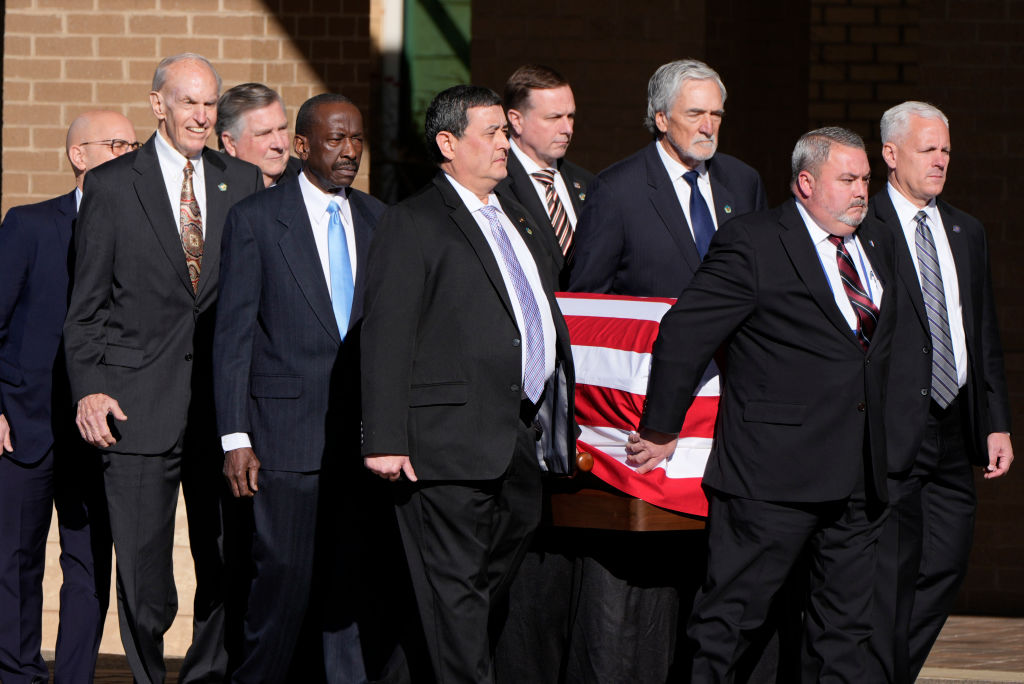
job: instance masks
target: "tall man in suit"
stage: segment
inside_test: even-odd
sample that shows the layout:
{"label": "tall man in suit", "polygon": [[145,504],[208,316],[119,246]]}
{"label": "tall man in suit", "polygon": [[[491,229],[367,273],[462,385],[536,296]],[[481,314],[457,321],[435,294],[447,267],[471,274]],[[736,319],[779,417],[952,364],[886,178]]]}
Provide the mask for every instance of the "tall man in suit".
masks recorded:
{"label": "tall man in suit", "polygon": [[193,640],[180,670],[180,682],[222,680],[225,670],[221,505],[220,456],[214,424],[212,385],[212,338],[223,221],[231,204],[264,186],[258,168],[204,147],[215,120],[220,79],[205,57],[188,53],[164,59],[155,71],[150,101],[159,129],[138,151],[123,156],[89,173],[75,236],[75,280],[64,330],[69,377],[81,435],[100,450],[117,563],[117,592],[121,638],[134,677],[139,683],[164,681],[163,636],[173,621],[177,606],[171,562],[174,520],[179,484],[184,489],[197,584],[194,607]]}
{"label": "tall man in suit", "polygon": [[698,60],[680,60],[660,66],[649,81],[646,126],[655,139],[638,152],[602,171],[592,185],[576,231],[576,254],[570,277],[570,289],[576,291],[674,297],[688,284],[698,266],[716,229],[733,217],[766,208],[765,192],[758,172],[732,156],[716,153],[727,92],[718,73]]}
{"label": "tall man in suit", "polygon": [[[322,94],[309,99],[297,112],[295,148],[304,165],[299,179],[243,200],[228,215],[223,244],[220,294],[214,352],[214,370],[218,424],[224,450],[224,471],[235,497],[253,497],[255,580],[249,593],[244,660],[233,675],[236,682],[291,681],[300,677],[289,669],[303,622],[310,610],[315,554],[322,542],[335,543],[319,520],[321,497],[329,495],[342,505],[353,499],[352,482],[361,469],[357,455],[359,427],[358,338],[368,253],[373,230],[384,204],[352,187],[363,152],[363,118],[353,102],[339,94]],[[335,616],[346,626],[324,638],[327,676],[333,681],[354,682],[366,679],[356,629],[351,620]],[[361,561],[350,557],[342,559],[351,570]],[[333,569],[339,582],[344,567]]]}
{"label": "tall man in suit", "polygon": [[555,252],[565,259],[562,284],[566,284],[573,253],[573,233],[593,175],[565,158],[573,133],[576,109],[572,90],[567,80],[555,70],[541,65],[524,65],[515,70],[505,83],[504,104],[509,124],[510,150],[507,161],[508,176],[498,184],[498,194],[509,192],[512,199],[522,204],[542,227],[548,228],[556,243]]}
{"label": "tall man in suit", "polygon": [[260,83],[243,83],[227,90],[220,97],[217,104],[217,118],[215,129],[219,148],[232,156],[260,167],[266,188],[276,184],[296,177],[301,166],[299,160],[289,155],[288,121],[283,100],[276,91]]}
{"label": "tall man in suit", "polygon": [[750,634],[766,620],[771,600],[803,552],[810,555],[801,681],[868,682],[866,643],[869,637],[876,541],[884,516],[886,458],[883,399],[896,312],[894,291],[897,287],[887,259],[891,235],[865,233],[857,228],[866,213],[870,166],[860,136],[841,128],[823,128],[802,135],[792,154],[794,199],[773,210],[741,217],[720,229],[692,282],[661,321],[639,434],[629,436],[629,460],[645,473],[672,453],[695,388],[717,348],[726,343],[727,366],[715,440],[703,480],[710,502],[707,576],[695,602],[688,632],[697,647],[692,673],[693,682],[732,682],[738,658],[749,644]]}
{"label": "tall man in suit", "polygon": [[365,466],[397,484],[399,523],[433,668],[439,682],[494,682],[491,649],[493,630],[501,630],[503,598],[541,513],[541,470],[566,472],[577,434],[573,417],[573,373],[568,331],[553,296],[556,283],[554,257],[522,205],[494,194],[495,185],[506,176],[507,141],[501,99],[491,90],[474,86],[456,86],[436,95],[426,114],[426,136],[441,172],[422,191],[383,214],[371,246],[361,347]]}
{"label": "tall man in suit", "polygon": [[939,109],[925,103],[909,101],[887,110],[881,119],[882,153],[889,174],[886,188],[872,199],[866,224],[893,235],[901,285],[896,298],[898,317],[888,395],[888,484],[892,510],[882,540],[876,584],[877,609],[872,644],[880,668],[872,681],[914,682],[947,617],[966,572],[972,540],[976,499],[972,464],[983,467],[986,480],[1005,475],[1013,461],[1007,389],[992,290],[987,241],[982,223],[938,198],[944,186],[950,157],[949,121]]}
{"label": "tall man in suit", "polygon": [[[757,171],[735,158],[717,151],[727,91],[718,73],[698,60],[678,60],[660,66],[648,83],[646,126],[655,139],[641,150],[601,172],[591,187],[576,230],[576,253],[569,280],[569,290],[641,296],[675,297],[689,284],[716,229],[738,215],[767,208],[763,184]],[[663,533],[598,534],[583,552],[582,599],[573,637],[572,668],[578,662],[603,679],[663,681],[687,666],[677,656],[677,626],[681,594],[686,604],[699,582],[705,538],[700,530]],[[653,568],[638,559],[664,556],[666,543],[679,550],[659,568]],[[631,639],[622,639],[624,624]]]}
{"label": "tall man in suit", "polygon": [[0,624],[0,680],[14,684],[47,680],[48,671],[40,652],[45,544],[54,504],[57,510],[62,576],[58,635],[55,657],[56,682],[92,682],[109,595],[110,539],[98,455],[83,444],[74,428],[61,341],[70,285],[69,256],[74,225],[86,172],[138,146],[133,127],[125,116],[111,111],[89,111],[76,118],[68,129],[66,152],[75,174],[75,189],[69,193],[37,204],[11,208],[0,227],[0,531],[0,614],[7,616]]}

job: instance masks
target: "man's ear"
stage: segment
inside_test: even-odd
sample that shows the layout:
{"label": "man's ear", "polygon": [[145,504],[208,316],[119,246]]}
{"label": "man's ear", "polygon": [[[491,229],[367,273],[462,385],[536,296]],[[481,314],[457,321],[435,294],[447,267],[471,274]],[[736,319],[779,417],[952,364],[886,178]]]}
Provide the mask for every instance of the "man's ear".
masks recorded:
{"label": "man's ear", "polygon": [[157,91],[151,91],[149,95],[152,110],[158,121],[162,121],[166,119],[166,114],[162,95]]}
{"label": "man's ear", "polygon": [[225,131],[221,135],[221,142],[226,152],[233,157],[237,157],[237,147],[229,132]]}
{"label": "man's ear", "polygon": [[891,142],[887,142],[883,144],[882,155],[884,161],[889,169],[894,169],[896,165],[896,159],[897,153],[895,144]]}
{"label": "man's ear", "polygon": [[509,109],[507,113],[507,118],[512,130],[516,137],[522,136],[522,129],[524,116],[519,110],[513,109]]}
{"label": "man's ear", "polygon": [[799,172],[796,183],[797,190],[801,198],[805,199],[810,197],[813,193],[815,185],[815,178],[809,171],[805,170]]}
{"label": "man's ear", "polygon": [[293,148],[297,157],[304,161],[308,159],[310,148],[309,149],[308,139],[304,136],[299,134],[295,134],[293,140]]}
{"label": "man's ear", "polygon": [[457,148],[458,139],[455,135],[448,131],[440,131],[435,137],[435,142],[445,159],[450,161],[454,159],[456,146]]}
{"label": "man's ear", "polygon": [[664,112],[656,112],[654,121],[657,129],[659,132],[663,133],[667,132],[668,126],[668,115]]}

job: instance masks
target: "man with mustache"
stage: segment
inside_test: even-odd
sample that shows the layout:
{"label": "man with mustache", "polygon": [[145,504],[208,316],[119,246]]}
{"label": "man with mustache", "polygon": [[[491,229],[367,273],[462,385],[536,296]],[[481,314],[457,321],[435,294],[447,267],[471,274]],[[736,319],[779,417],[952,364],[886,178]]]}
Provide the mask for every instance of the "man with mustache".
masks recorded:
{"label": "man with mustache", "polygon": [[[333,558],[336,543],[350,548],[357,503],[355,484],[362,472],[357,455],[359,430],[358,331],[361,320],[367,256],[376,221],[385,208],[382,202],[351,187],[361,160],[364,136],[361,112],[346,96],[328,93],[309,98],[298,111],[294,147],[304,166],[297,180],[276,186],[239,202],[228,215],[223,243],[220,293],[214,351],[214,375],[218,421],[224,452],[224,471],[234,496],[252,499],[254,524],[253,557],[256,574],[249,593],[243,660],[233,676],[235,682],[307,681],[323,668],[329,681],[366,681],[357,629],[349,606],[335,604],[336,614],[320,614],[330,592],[314,583],[314,559]],[[338,593],[351,600],[366,585],[347,579],[362,561],[340,552],[341,565],[330,568],[332,579],[345,587]],[[304,624],[315,634],[323,634],[324,662],[295,656]],[[338,629],[325,629],[326,617],[341,625]],[[324,511],[335,512],[335,520],[322,518]],[[331,496],[331,504],[322,506],[321,498]],[[336,508],[352,506],[344,515]]]}
{"label": "man with mustache", "polygon": [[302,163],[289,154],[288,120],[282,98],[276,91],[260,83],[243,83],[227,90],[220,96],[217,106],[218,115],[215,129],[220,149],[232,156],[254,164],[260,167],[266,188],[296,177]]}
{"label": "man with mustache", "polygon": [[436,681],[488,684],[495,681],[491,649],[504,621],[502,606],[529,539],[541,517],[541,471],[567,472],[577,432],[573,417],[573,368],[567,328],[554,299],[557,268],[546,238],[521,205],[493,191],[506,174],[506,121],[499,95],[484,87],[462,85],[449,88],[436,96],[426,112],[426,136],[439,171],[433,181],[416,195],[389,209],[379,222],[369,258],[361,349],[364,442],[362,450],[367,468],[393,483],[400,528]]}
{"label": "man with mustache", "polygon": [[[793,679],[805,682],[870,682],[866,649],[870,631],[876,543],[885,514],[886,438],[883,421],[888,360],[896,322],[896,288],[891,263],[892,235],[858,226],[865,216],[870,167],[861,137],[843,128],[823,128],[804,134],[792,154],[792,199],[775,209],[738,218],[719,230],[693,280],[662,320],[656,342],[643,417],[627,446],[630,461],[645,473],[672,454],[681,427],[707,363],[723,344],[726,368],[714,444],[703,480],[710,502],[707,575],[695,602],[687,632],[696,647],[690,682],[733,682],[752,633],[766,621],[772,600],[794,567],[807,569],[801,674]],[[796,563],[806,553],[807,567]]]}
{"label": "man with mustache", "polygon": [[[716,230],[734,217],[766,208],[764,187],[758,172],[738,159],[717,151],[727,92],[718,73],[700,61],[689,59],[665,63],[650,77],[645,125],[655,139],[640,151],[602,171],[591,185],[575,233],[576,251],[569,278],[569,290],[641,296],[677,297],[692,279]],[[680,598],[694,592],[703,562],[704,537],[698,530],[660,534],[597,535],[590,551],[584,551],[583,595],[592,599],[582,601],[576,629],[583,643],[600,646],[583,649],[573,662],[581,661],[608,681],[663,681],[668,678],[676,649],[675,637]],[[663,555],[666,543],[679,550],[670,566],[653,571],[643,563],[624,559]],[[640,643],[642,657],[633,657],[635,643]],[[623,624],[634,638],[623,640]]]}
{"label": "man with mustache", "polygon": [[74,284],[64,329],[67,364],[79,431],[85,440],[102,451],[103,473],[117,563],[117,593],[121,639],[135,681],[145,683],[164,681],[163,636],[174,620],[177,604],[172,568],[174,518],[180,485],[186,500],[196,579],[192,641],[179,673],[179,682],[222,681],[226,670],[222,499],[225,493],[218,471],[220,458],[215,427],[211,378],[213,315],[217,294],[221,234],[226,213],[234,202],[264,187],[258,168],[204,146],[215,125],[220,79],[210,63],[201,55],[186,53],[163,59],[154,73],[150,103],[159,128],[143,146],[89,172],[75,234]]}
{"label": "man with mustache", "polygon": [[1013,460],[1008,394],[991,281],[988,248],[984,228],[978,220],[938,198],[943,189],[950,160],[949,119],[935,106],[909,100],[886,111],[881,118],[882,155],[887,167],[888,186],[872,198],[866,225],[893,234],[901,284],[896,301],[898,317],[888,395],[890,418],[887,425],[891,513],[881,541],[879,570],[876,574],[876,608],[872,650],[879,668],[870,681],[914,682],[949,613],[965,574],[972,541],[976,500],[973,465],[982,467],[985,480],[1005,476]]}

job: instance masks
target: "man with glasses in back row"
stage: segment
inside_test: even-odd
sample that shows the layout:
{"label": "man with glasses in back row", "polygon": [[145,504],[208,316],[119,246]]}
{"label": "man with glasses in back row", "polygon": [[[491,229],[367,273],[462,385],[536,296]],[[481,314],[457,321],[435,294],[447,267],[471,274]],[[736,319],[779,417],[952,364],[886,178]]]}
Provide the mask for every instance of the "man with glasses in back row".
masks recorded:
{"label": "man with glasses in back row", "polygon": [[0,228],[0,531],[0,615],[6,616],[0,627],[0,681],[12,683],[46,681],[50,674],[40,652],[45,548],[53,506],[57,508],[63,578],[60,594],[59,629],[55,655],[56,682],[91,682],[109,597],[110,553],[109,527],[97,455],[83,446],[74,430],[61,342],[61,330],[67,309],[69,286],[69,250],[86,172],[139,146],[131,122],[121,114],[109,111],[89,111],[74,119],[67,133],[66,152],[74,172],[76,187],[70,193],[38,203],[10,209]]}

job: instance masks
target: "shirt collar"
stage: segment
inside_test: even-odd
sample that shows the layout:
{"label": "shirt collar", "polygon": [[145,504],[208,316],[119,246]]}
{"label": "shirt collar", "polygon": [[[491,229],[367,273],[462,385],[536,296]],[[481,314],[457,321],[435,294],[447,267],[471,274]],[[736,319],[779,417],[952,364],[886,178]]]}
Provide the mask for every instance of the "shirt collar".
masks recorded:
{"label": "shirt collar", "polygon": [[690,169],[673,158],[666,150],[660,139],[654,142],[660,158],[667,171],[670,178],[673,182],[681,177],[690,170],[695,170],[700,177],[707,177],[707,170],[706,163],[702,161],[694,168]]}
{"label": "shirt collar", "polygon": [[330,202],[338,198],[340,207],[348,200],[347,193],[344,189],[337,194],[327,193],[318,188],[309,180],[304,172],[299,173],[298,181],[304,202],[312,216],[319,217],[326,215],[328,206]]}
{"label": "shirt collar", "polygon": [[916,206],[896,189],[891,183],[887,183],[887,189],[889,196],[901,225],[910,225],[917,213],[922,210],[926,213],[929,223],[933,226],[938,224],[937,208],[936,199],[932,198],[925,207],[921,208]]}
{"label": "shirt collar", "polygon": [[[512,152],[517,158],[522,165],[527,175],[532,176],[532,174],[539,171],[552,169],[549,167],[541,167],[520,148],[514,140],[510,140],[510,145]],[[557,167],[555,171],[557,174]]]}
{"label": "shirt collar", "polygon": [[201,172],[202,162],[202,151],[193,158],[188,159],[172,146],[163,136],[158,129],[155,135],[156,141],[156,149],[159,161],[164,165],[170,168],[176,168],[180,172],[184,169],[186,161],[192,161],[193,167],[197,172]]}
{"label": "shirt collar", "polygon": [[494,206],[499,212],[504,213],[496,195],[492,191],[488,196],[488,203],[485,205],[474,193],[463,186],[459,183],[450,175],[445,173],[446,178],[456,191],[467,208],[472,213],[481,210],[484,206]]}
{"label": "shirt collar", "polygon": [[[829,231],[825,230],[809,212],[799,200],[795,200],[796,206],[803,220],[814,245],[818,245],[823,242],[829,239],[832,235]],[[854,233],[843,238],[844,244],[853,239]]]}

